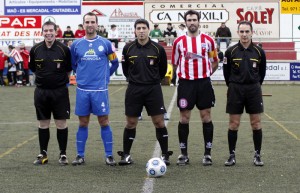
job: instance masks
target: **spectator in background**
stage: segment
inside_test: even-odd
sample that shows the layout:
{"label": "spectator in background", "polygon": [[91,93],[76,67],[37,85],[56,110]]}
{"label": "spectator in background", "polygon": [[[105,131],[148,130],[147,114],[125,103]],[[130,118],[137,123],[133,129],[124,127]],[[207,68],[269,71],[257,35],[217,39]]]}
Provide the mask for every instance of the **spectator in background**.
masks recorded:
{"label": "spectator in background", "polygon": [[163,37],[163,35],[160,29],[159,28],[158,24],[156,24],[155,23],[154,28],[150,33],[149,36],[153,39],[158,39],[158,40]]}
{"label": "spectator in background", "polygon": [[85,29],[84,31],[83,26],[84,25],[80,24],[79,23],[78,28],[75,32],[75,38],[81,38],[85,36]]}
{"label": "spectator in background", "polygon": [[61,30],[59,25],[56,25],[57,30],[56,31],[56,38],[62,38],[63,36],[62,30]]}
{"label": "spectator in background", "polygon": [[220,47],[220,42],[226,42],[226,46],[228,47],[230,43],[232,35],[231,36],[231,32],[230,29],[226,26],[224,22],[222,22],[220,27],[217,30],[215,38],[216,37],[218,47]]}
{"label": "spectator in background", "polygon": [[7,56],[5,56],[3,51],[2,51],[0,47],[0,86],[5,86],[3,77],[3,73],[5,64],[6,59],[7,61]]}
{"label": "spectator in background", "polygon": [[103,25],[102,25],[98,27],[97,35],[102,36],[100,37],[108,38],[108,33],[104,27]]}
{"label": "spectator in background", "polygon": [[221,51],[219,47],[217,47],[218,56],[219,60],[219,64],[221,62],[223,62],[224,55],[222,51]]}
{"label": "spectator in background", "polygon": [[70,49],[73,42],[73,40],[69,40],[67,44],[67,45]]}
{"label": "spectator in background", "polygon": [[16,69],[15,62],[12,57],[7,57],[8,66],[8,70],[7,77],[9,84],[9,86],[15,85],[17,82],[16,73]]}
{"label": "spectator in background", "polygon": [[183,24],[181,24],[180,23],[179,28],[177,32],[178,37],[182,35],[187,35],[187,29],[184,27],[187,27]]}
{"label": "spectator in background", "polygon": [[67,42],[70,40],[66,38],[71,38],[71,39],[75,38],[75,36],[73,32],[74,31],[72,31],[70,26],[67,26],[67,30],[65,32],[64,30],[63,37],[64,39],[65,37],[64,42],[64,44],[67,45]]}
{"label": "spectator in background", "polygon": [[15,49],[16,48],[12,45],[10,45],[8,46],[9,52],[9,54],[4,54],[8,57],[11,57],[14,63],[16,70],[16,75],[17,83],[16,85],[17,87],[22,86],[23,74],[23,60],[21,56],[19,51]]}
{"label": "spectator in background", "polygon": [[19,47],[20,46],[19,50],[20,48],[20,54],[23,60],[24,75],[25,77],[25,84],[26,86],[30,86],[29,79],[29,65],[28,67],[29,61],[29,52],[26,48],[24,43],[20,43]]}
{"label": "spectator in background", "polygon": [[7,74],[6,76],[8,81],[8,85],[10,86],[14,85],[17,81],[16,74],[16,66],[14,65],[14,61],[11,57],[7,57]]}
{"label": "spectator in background", "polygon": [[174,38],[177,37],[177,33],[175,29],[173,28],[171,23],[169,23],[168,22],[167,27],[164,31],[163,37],[164,36],[166,40],[167,46],[172,46],[173,44]]}
{"label": "spectator in background", "polygon": [[114,47],[115,47],[117,51],[118,49],[118,42],[119,34],[117,28],[115,24],[113,24],[112,23],[111,28],[108,32],[108,38],[113,44],[114,42]]}

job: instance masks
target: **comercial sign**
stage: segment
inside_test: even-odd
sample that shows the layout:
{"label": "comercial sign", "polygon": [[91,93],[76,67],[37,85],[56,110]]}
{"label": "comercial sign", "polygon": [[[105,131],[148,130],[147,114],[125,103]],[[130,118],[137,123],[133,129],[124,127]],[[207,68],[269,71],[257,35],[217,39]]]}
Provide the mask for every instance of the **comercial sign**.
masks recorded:
{"label": "comercial sign", "polygon": [[[268,62],[267,64],[266,75],[264,80],[275,81],[288,81],[293,79],[290,79],[290,65],[293,65],[289,63],[281,63],[283,62],[278,63]],[[218,69],[215,72],[212,76],[211,79],[214,80],[224,80],[223,71],[223,63],[219,63]],[[299,65],[299,81],[300,79],[300,63]]]}
{"label": "comercial sign", "polygon": [[83,1],[82,4],[82,12],[85,13],[92,11],[96,11],[102,14],[98,14],[99,25],[103,25],[107,31],[110,30],[112,24],[116,25],[119,33],[119,38],[124,40],[133,39],[135,38],[134,29],[134,23],[137,19],[144,18],[144,2],[140,1],[104,1],[106,2],[100,1]]}
{"label": "comercial sign", "polygon": [[290,79],[294,81],[300,81],[300,63],[291,63],[290,66]]}
{"label": "comercial sign", "polygon": [[81,14],[81,0],[5,0],[4,9],[5,16],[6,15],[76,15]]}
{"label": "comercial sign", "polygon": [[254,32],[253,39],[268,38],[280,38],[279,11],[279,2],[263,3],[256,3],[252,2],[244,3],[239,2],[223,3],[213,3],[177,2],[175,3],[145,2],[145,18],[151,22],[152,26],[155,24],[159,24],[160,29],[163,30],[167,27],[167,23],[171,23],[177,29],[177,25],[184,23],[184,19],[183,17],[185,12],[191,9],[198,11],[200,15],[200,30],[210,35],[214,36],[218,28],[222,22],[225,22],[227,27],[229,27],[232,33],[233,38],[238,39],[237,33],[236,33],[238,22],[245,20],[252,22]]}
{"label": "comercial sign", "polygon": [[0,16],[0,28],[41,28],[42,24],[41,20],[41,16]]}
{"label": "comercial sign", "polygon": [[281,14],[300,14],[300,0],[282,0],[280,1],[281,5],[280,3],[281,10]]}

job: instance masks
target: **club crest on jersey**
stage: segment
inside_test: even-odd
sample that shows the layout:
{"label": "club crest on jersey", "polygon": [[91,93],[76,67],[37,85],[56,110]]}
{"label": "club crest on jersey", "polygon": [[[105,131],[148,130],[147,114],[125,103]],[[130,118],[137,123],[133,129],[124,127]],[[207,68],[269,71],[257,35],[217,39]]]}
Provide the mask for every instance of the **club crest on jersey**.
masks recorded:
{"label": "club crest on jersey", "polygon": [[206,43],[202,43],[201,46],[203,48],[207,48],[207,44]]}
{"label": "club crest on jersey", "polygon": [[57,63],[57,68],[59,69],[61,65],[59,64],[61,63]]}
{"label": "club crest on jersey", "polygon": [[253,62],[253,68],[256,68],[257,67],[257,63],[255,62]]}
{"label": "club crest on jersey", "polygon": [[101,44],[98,48],[98,49],[101,53],[104,49],[104,48]]}
{"label": "club crest on jersey", "polygon": [[91,44],[90,42],[89,47],[92,47],[92,43]]}
{"label": "club crest on jersey", "polygon": [[150,59],[150,65],[153,65],[154,64],[154,60],[152,59]]}

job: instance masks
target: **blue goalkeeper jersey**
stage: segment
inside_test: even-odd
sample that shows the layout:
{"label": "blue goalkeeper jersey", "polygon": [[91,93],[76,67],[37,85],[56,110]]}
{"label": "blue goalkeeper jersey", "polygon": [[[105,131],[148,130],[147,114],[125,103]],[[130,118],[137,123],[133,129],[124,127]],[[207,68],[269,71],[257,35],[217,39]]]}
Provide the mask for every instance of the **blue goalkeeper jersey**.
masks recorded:
{"label": "blue goalkeeper jersey", "polygon": [[108,86],[110,79],[110,65],[109,61],[115,60],[117,57],[113,50],[112,51],[112,46],[111,42],[106,39],[99,36],[95,36],[97,37],[89,40],[84,37],[73,42],[71,46],[71,50],[72,66],[75,73],[76,71],[76,79],[77,85],[79,89],[88,90],[93,90],[97,91],[106,90]]}

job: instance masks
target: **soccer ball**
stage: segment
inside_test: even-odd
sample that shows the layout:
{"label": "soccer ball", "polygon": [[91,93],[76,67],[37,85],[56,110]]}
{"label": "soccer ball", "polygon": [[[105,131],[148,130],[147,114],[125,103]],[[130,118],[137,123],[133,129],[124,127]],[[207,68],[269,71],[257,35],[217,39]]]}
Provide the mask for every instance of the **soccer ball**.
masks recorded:
{"label": "soccer ball", "polygon": [[162,159],[160,158],[152,158],[147,162],[146,167],[146,171],[149,177],[158,177],[162,176],[166,173],[167,169],[166,165]]}

